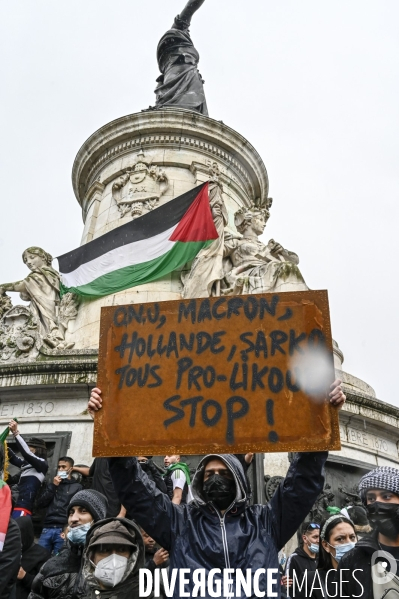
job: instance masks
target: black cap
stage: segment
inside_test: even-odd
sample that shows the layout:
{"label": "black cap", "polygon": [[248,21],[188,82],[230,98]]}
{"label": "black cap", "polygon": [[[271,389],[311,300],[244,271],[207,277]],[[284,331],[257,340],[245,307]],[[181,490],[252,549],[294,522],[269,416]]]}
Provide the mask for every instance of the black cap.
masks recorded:
{"label": "black cap", "polygon": [[32,437],[27,441],[27,445],[36,448],[47,449],[46,444],[44,441],[44,440],[38,438]]}

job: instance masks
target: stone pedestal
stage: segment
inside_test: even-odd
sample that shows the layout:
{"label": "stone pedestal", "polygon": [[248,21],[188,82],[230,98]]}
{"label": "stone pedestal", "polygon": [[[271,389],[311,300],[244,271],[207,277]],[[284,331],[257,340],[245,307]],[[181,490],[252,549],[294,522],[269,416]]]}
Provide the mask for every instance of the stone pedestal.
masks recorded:
{"label": "stone pedestal", "polygon": [[[268,175],[262,159],[250,143],[238,133],[220,122],[193,112],[180,109],[166,109],[161,111],[146,111],[121,118],[106,125],[91,136],[80,149],[75,160],[72,177],[75,194],[81,206],[84,224],[82,245],[130,221],[134,217],[164,204],[208,180],[210,168],[217,166],[224,191],[224,199],[229,215],[229,225],[234,230],[234,213],[241,207],[248,207],[257,197],[268,197]],[[110,305],[172,300],[180,299],[182,288],[179,271],[161,280],[125,291],[94,301],[83,301],[77,318],[70,326],[67,340],[74,340],[76,348],[98,348],[100,307]],[[145,197],[160,197],[148,205]],[[130,205],[132,209],[123,214]]]}

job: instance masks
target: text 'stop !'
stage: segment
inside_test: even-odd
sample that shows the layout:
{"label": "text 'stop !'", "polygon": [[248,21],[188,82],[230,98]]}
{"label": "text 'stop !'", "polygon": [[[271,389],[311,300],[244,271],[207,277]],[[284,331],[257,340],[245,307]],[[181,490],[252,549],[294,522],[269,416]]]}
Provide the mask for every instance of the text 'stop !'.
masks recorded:
{"label": "text 'stop !'", "polygon": [[328,389],[334,379],[333,357],[327,291],[308,291],[303,292],[197,299],[102,308],[98,384],[103,393],[103,408],[95,417],[94,456],[103,456],[227,453],[340,450],[338,413],[327,400]]}

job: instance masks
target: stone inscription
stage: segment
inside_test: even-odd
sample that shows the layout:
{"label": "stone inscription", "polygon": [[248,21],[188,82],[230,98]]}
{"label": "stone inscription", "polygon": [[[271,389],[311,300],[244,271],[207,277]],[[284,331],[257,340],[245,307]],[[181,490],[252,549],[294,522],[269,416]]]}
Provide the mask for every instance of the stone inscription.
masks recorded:
{"label": "stone inscription", "polygon": [[381,452],[398,458],[398,450],[397,445],[393,442],[378,436],[369,433],[363,430],[356,429],[348,426],[340,426],[341,439],[351,444],[360,446],[374,452]]}
{"label": "stone inscription", "polygon": [[0,418],[7,418],[35,416],[45,416],[50,414],[54,411],[55,405],[53,402],[45,401],[35,401],[31,402],[5,402],[0,404]]}
{"label": "stone inscription", "polygon": [[307,377],[291,361],[298,355],[306,355],[307,351],[327,351],[331,365],[331,383],[334,378],[327,294],[322,291],[213,298],[102,308],[101,323],[98,385],[103,391],[104,404],[95,421],[94,455],[160,455],[166,453],[188,453],[264,451],[302,451],[340,448],[337,411],[330,408],[325,396],[328,385],[317,391],[317,399],[308,397],[315,377]]}

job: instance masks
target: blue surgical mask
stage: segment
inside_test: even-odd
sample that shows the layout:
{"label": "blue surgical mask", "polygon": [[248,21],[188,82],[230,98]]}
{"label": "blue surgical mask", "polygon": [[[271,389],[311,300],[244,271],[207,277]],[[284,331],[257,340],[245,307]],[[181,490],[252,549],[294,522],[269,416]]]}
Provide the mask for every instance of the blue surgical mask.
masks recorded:
{"label": "blue surgical mask", "polygon": [[62,479],[67,479],[68,477],[68,472],[66,471],[58,471],[56,475]]}
{"label": "blue surgical mask", "polygon": [[319,545],[317,544],[311,543],[309,547],[309,549],[312,553],[317,554],[319,553]]}
{"label": "blue surgical mask", "polygon": [[67,532],[67,537],[71,543],[79,545],[83,545],[85,543],[87,534],[93,522],[92,522],[75,527],[70,529],[68,533]]}
{"label": "blue surgical mask", "polygon": [[335,558],[337,562],[340,562],[341,558],[348,552],[352,550],[355,547],[356,543],[352,542],[344,544],[335,546],[328,543],[331,547],[335,548],[336,552]]}

